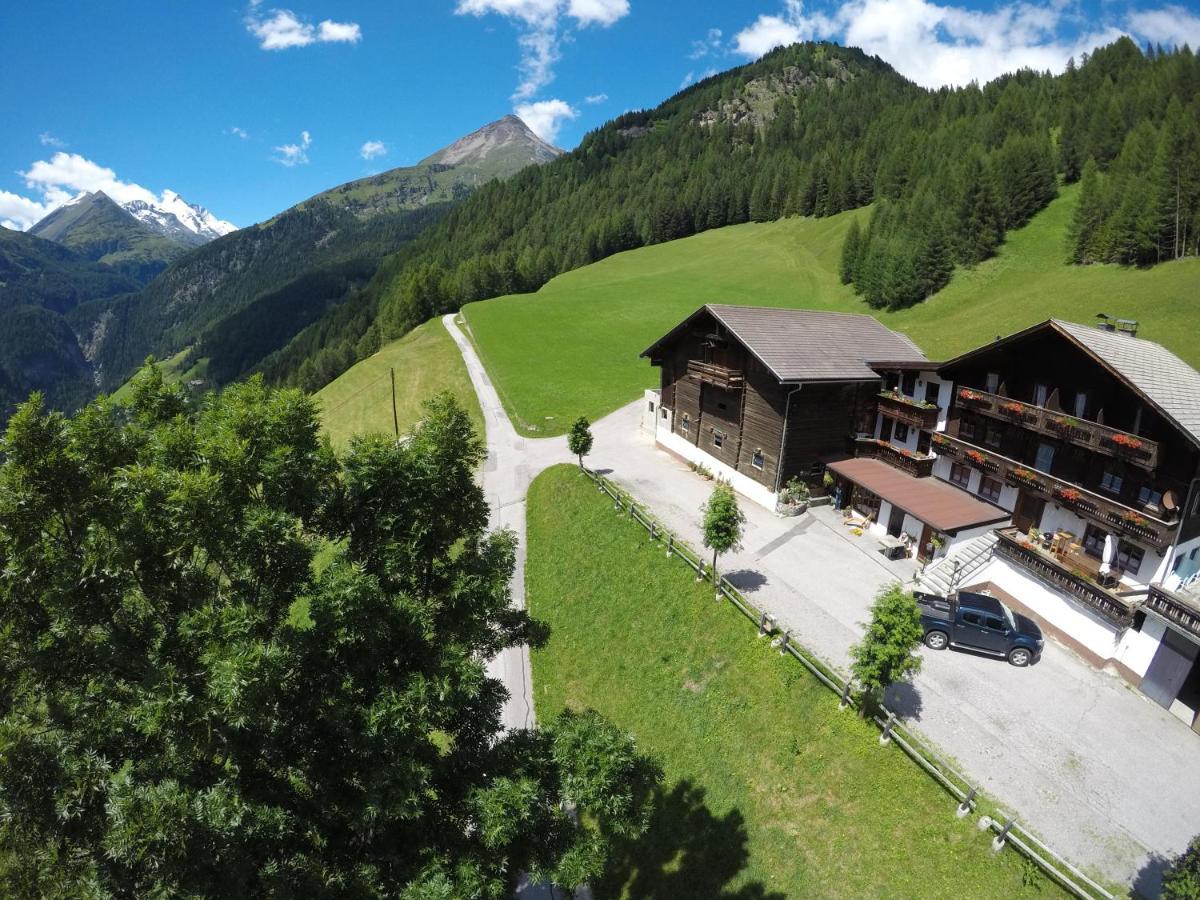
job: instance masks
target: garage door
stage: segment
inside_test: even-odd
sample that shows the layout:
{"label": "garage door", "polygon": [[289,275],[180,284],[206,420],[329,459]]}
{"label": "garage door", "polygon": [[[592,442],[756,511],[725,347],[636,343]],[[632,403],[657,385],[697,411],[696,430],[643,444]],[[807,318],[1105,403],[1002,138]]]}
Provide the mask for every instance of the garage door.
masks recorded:
{"label": "garage door", "polygon": [[1187,677],[1200,650],[1199,646],[1168,628],[1160,645],[1141,683],[1141,689],[1145,694],[1165,708],[1170,707]]}

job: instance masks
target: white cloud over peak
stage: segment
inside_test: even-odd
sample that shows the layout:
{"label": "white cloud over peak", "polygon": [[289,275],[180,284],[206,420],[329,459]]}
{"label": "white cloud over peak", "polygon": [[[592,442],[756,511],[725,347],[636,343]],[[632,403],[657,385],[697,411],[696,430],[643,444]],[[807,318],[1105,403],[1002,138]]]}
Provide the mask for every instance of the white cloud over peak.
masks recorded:
{"label": "white cloud over peak", "polygon": [[309,132],[306,130],[301,132],[301,139],[299,143],[286,144],[273,148],[278,155],[273,160],[288,168],[309,163],[307,151],[311,144],[311,137]]}
{"label": "white cloud over peak", "polygon": [[0,226],[14,230],[26,230],[54,209],[57,204],[53,205],[36,201],[11,192],[0,190]]}
{"label": "white cloud over peak", "polygon": [[[830,38],[883,58],[902,74],[927,88],[983,82],[1020,68],[1061,72],[1069,58],[1116,39],[1123,31],[1115,26],[1096,25],[1089,31],[1066,40],[1059,32],[1075,15],[1065,2],[1039,6],[1019,0],[988,12],[924,0],[848,0],[830,14],[805,14],[801,0],[787,0],[777,15],[764,14],[734,36],[734,50],[746,57],[758,57],[778,46],[815,38]],[[1150,19],[1148,25],[1162,25],[1162,20]],[[1171,16],[1176,23],[1182,21],[1178,15]]]}
{"label": "white cloud over peak", "polygon": [[364,143],[360,150],[360,156],[365,160],[371,160],[385,155],[388,151],[384,142],[375,140],[371,140]]}
{"label": "white cloud over peak", "polygon": [[521,56],[518,68],[520,78],[511,99],[516,103],[530,100],[554,79],[554,66],[560,60],[565,28],[581,28],[593,25],[609,27],[630,13],[629,0],[458,0],[455,14],[481,17],[492,13],[512,20],[520,30],[518,40]]}
{"label": "white cloud over peak", "polygon": [[342,23],[324,20],[315,25],[303,21],[292,11],[284,9],[272,9],[266,17],[259,16],[256,11],[259,4],[253,1],[246,19],[247,30],[259,40],[261,49],[268,50],[279,50],[330,42],[356,43],[362,38],[360,26],[355,23]]}
{"label": "white cloud over peak", "polygon": [[563,125],[579,116],[579,111],[561,99],[551,99],[517,105],[514,110],[517,116],[523,120],[533,132],[547,142],[554,143]]}

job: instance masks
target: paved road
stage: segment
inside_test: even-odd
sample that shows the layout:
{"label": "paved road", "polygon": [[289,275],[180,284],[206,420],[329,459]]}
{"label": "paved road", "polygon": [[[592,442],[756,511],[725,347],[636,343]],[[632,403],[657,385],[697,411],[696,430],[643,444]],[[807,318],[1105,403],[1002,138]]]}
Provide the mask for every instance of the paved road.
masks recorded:
{"label": "paved road", "polygon": [[[911,686],[902,686],[889,702],[917,730],[1059,852],[1093,872],[1153,892],[1161,872],[1161,858],[1178,852],[1200,828],[1200,741],[1186,727],[1115,676],[1093,670],[1070,650],[1049,642],[1039,665],[1022,671],[1003,662],[958,652],[924,652],[924,667]],[[848,666],[848,648],[859,638],[874,591],[889,580],[912,578],[913,563],[884,561],[869,538],[854,538],[828,510],[815,510],[797,519],[781,519],[746,501],[747,527],[743,550],[722,561],[722,571],[810,649],[844,672]],[[589,460],[654,510],[668,526],[699,547],[699,509],[712,487],[639,431],[641,400],[592,425],[596,443]],[[459,344],[479,395],[488,431],[489,459],[483,482],[498,523],[513,527],[524,540],[524,496],[532,477],[555,462],[571,462],[563,438],[527,439],[515,433],[473,349],[448,316],[445,323]],[[513,695],[504,721],[519,726],[534,721],[530,703],[528,654],[513,651],[494,665]],[[515,601],[524,604],[522,545],[513,590]]]}

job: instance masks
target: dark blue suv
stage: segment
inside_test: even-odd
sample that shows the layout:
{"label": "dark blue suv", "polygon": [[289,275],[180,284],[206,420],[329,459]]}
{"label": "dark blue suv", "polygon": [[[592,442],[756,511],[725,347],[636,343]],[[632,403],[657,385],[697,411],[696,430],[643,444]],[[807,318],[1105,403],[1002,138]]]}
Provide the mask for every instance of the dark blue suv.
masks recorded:
{"label": "dark blue suv", "polygon": [[953,646],[993,655],[1005,659],[1014,666],[1025,666],[1038,661],[1045,644],[1039,626],[1028,617],[1015,613],[999,600],[986,594],[959,592],[951,599],[920,593],[915,595],[919,605],[925,634],[924,642],[929,649],[939,650]]}

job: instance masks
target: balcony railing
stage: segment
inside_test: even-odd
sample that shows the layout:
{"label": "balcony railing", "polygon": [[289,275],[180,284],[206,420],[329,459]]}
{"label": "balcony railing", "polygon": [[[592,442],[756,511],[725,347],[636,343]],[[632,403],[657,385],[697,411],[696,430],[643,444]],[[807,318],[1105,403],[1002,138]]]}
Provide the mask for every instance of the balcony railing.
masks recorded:
{"label": "balcony railing", "polygon": [[1121,596],[1096,584],[1081,571],[1070,568],[1051,554],[1029,543],[1017,528],[1008,528],[996,530],[999,541],[995,548],[997,553],[1021,566],[1042,580],[1075,597],[1119,627],[1125,627],[1132,623],[1133,615],[1140,604],[1138,600]]}
{"label": "balcony railing", "polygon": [[1108,530],[1140,540],[1151,545],[1159,552],[1172,541],[1175,528],[1172,524],[1144,514],[1104,496],[1090,492],[1070,482],[1030,468],[1014,460],[976,446],[955,436],[942,433],[934,441],[934,449],[991,474],[1003,477],[1008,483],[1072,509],[1082,517],[1103,526]]}
{"label": "balcony railing", "polygon": [[1179,595],[1159,585],[1155,584],[1150,586],[1144,608],[1152,610],[1195,636],[1200,637],[1200,605],[1193,600]]}
{"label": "balcony railing", "polygon": [[744,375],[742,371],[696,360],[688,360],[687,373],[706,382],[727,389],[740,389],[744,384]]}
{"label": "balcony railing", "polygon": [[928,455],[921,455],[895,447],[888,443],[871,437],[856,437],[854,441],[854,455],[860,457],[877,458],[915,477],[921,478],[931,476],[935,457]]}
{"label": "balcony railing", "polygon": [[1142,467],[1154,469],[1158,461],[1158,444],[1146,438],[1100,424],[987,392],[964,388],[957,392],[958,403],[964,408],[978,412],[1109,455],[1122,458]]}
{"label": "balcony railing", "polygon": [[883,415],[914,428],[931,430],[937,427],[938,407],[934,404],[923,403],[893,392],[885,391],[878,394],[878,408]]}

